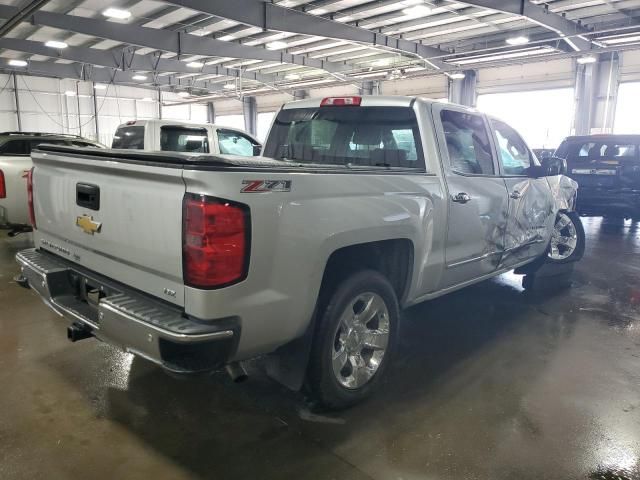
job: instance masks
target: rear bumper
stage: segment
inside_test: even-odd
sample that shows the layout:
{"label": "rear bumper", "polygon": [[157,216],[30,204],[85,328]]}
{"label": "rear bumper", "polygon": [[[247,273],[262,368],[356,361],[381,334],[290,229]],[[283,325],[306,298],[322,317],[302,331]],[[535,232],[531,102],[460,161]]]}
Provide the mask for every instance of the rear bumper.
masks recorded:
{"label": "rear bumper", "polygon": [[226,363],[236,350],[240,332],[238,319],[231,318],[205,322],[187,317],[177,308],[157,300],[44,251],[29,249],[18,253],[15,258],[21,266],[22,275],[30,287],[40,295],[47,305],[63,317],[90,330],[92,335],[103,341],[145,358],[173,372],[180,373],[190,373],[215,370]]}
{"label": "rear bumper", "polygon": [[636,217],[640,216],[640,190],[621,190],[601,188],[593,188],[581,187],[578,192],[577,209],[581,214],[592,214],[596,215],[609,214],[615,214]]}

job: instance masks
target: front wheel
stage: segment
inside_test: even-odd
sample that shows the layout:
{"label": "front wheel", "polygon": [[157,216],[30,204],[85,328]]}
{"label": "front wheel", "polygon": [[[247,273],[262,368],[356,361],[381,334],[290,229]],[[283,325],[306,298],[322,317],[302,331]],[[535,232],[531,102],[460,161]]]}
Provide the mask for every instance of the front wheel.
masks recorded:
{"label": "front wheel", "polygon": [[395,292],[388,279],[378,272],[371,270],[366,270],[354,274],[342,281],[332,294],[324,312],[319,319],[312,349],[307,380],[308,387],[315,398],[323,407],[333,409],[343,408],[359,402],[371,394],[379,384],[393,352],[398,329],[399,317],[399,307]]}
{"label": "front wheel", "polygon": [[556,264],[561,264],[575,262],[581,259],[584,253],[585,247],[585,232],[579,216],[577,212],[559,212],[555,222],[546,261],[547,263]]}

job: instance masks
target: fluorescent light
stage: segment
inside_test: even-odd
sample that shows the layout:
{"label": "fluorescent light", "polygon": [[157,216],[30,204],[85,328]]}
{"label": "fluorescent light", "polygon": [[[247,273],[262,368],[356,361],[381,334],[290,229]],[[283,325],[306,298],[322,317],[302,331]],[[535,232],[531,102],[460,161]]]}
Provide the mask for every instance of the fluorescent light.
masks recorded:
{"label": "fluorescent light", "polygon": [[408,16],[419,17],[425,16],[431,13],[431,9],[428,5],[420,4],[410,7],[404,8],[402,11],[403,14]]}
{"label": "fluorescent light", "polygon": [[94,89],[97,90],[103,90],[107,89],[107,85],[103,84],[95,84]]}
{"label": "fluorescent light", "polygon": [[234,90],[236,88],[234,83],[227,83],[223,85],[223,89],[228,90]]}
{"label": "fluorescent light", "polygon": [[533,56],[558,52],[557,50],[551,47],[546,46],[544,47],[532,47],[525,49],[502,53],[494,54],[486,54],[468,57],[467,58],[457,59],[450,61],[460,65],[487,62]]}
{"label": "fluorescent light", "polygon": [[141,99],[141,101],[146,102],[153,102],[154,100],[150,97],[145,97]]}
{"label": "fluorescent light", "polygon": [[461,72],[450,73],[449,76],[450,78],[456,80],[461,80],[465,78],[465,73]]}
{"label": "fluorescent light", "polygon": [[329,12],[328,11],[328,10],[324,8],[315,8],[308,11],[308,13],[315,15],[323,15]]}
{"label": "fluorescent light", "polygon": [[590,64],[598,62],[596,57],[592,55],[587,55],[589,56],[580,57],[576,60],[578,64]]}
{"label": "fluorescent light", "polygon": [[287,48],[287,43],[286,43],[282,41],[271,41],[273,42],[269,42],[265,45],[267,49],[272,50],[278,50]]}
{"label": "fluorescent light", "polygon": [[236,38],[235,37],[233,34],[227,34],[217,38],[217,40],[226,41],[230,41]]}
{"label": "fluorescent light", "polygon": [[184,98],[190,96],[189,92],[184,91],[180,91],[176,93],[178,94],[177,95]]}
{"label": "fluorescent light", "polygon": [[14,59],[12,59],[8,61],[8,64],[11,66],[20,67],[24,67],[28,65],[28,62],[24,60]]}
{"label": "fluorescent light", "polygon": [[61,49],[67,48],[67,43],[60,41],[50,40],[46,42],[45,41],[45,46],[52,48]]}
{"label": "fluorescent light", "polygon": [[119,19],[127,19],[131,17],[131,11],[115,8],[108,8],[102,12],[103,16]]}
{"label": "fluorescent light", "polygon": [[205,65],[204,64],[203,62],[193,61],[188,63],[187,62],[187,67],[197,69],[197,68],[201,68]]}
{"label": "fluorescent light", "polygon": [[147,76],[138,74],[137,74],[132,77],[133,80],[142,81],[147,80]]}
{"label": "fluorescent light", "polygon": [[525,36],[521,35],[519,36],[511,37],[506,39],[506,43],[510,45],[515,46],[524,45],[529,43],[529,38]]}
{"label": "fluorescent light", "polygon": [[76,96],[76,92],[71,90],[68,90],[63,93],[67,96]]}
{"label": "fluorescent light", "polygon": [[382,59],[379,59],[374,61],[371,65],[377,67],[382,67],[390,65],[391,61],[390,59],[386,58]]}
{"label": "fluorescent light", "polygon": [[606,44],[611,45],[630,43],[636,43],[640,41],[640,35],[636,34],[630,34],[614,36],[603,37],[596,39]]}
{"label": "fluorescent light", "polygon": [[298,80],[302,77],[298,74],[294,73],[290,73],[285,75],[285,79],[288,80]]}

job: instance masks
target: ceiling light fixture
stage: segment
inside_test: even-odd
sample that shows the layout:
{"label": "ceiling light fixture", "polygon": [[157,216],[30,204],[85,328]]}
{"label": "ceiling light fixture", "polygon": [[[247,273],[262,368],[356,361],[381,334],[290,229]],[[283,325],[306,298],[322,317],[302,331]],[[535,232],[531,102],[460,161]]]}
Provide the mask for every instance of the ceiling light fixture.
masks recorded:
{"label": "ceiling light fixture", "polygon": [[223,85],[223,89],[228,90],[234,90],[236,87],[234,83],[227,83]]}
{"label": "ceiling light fixture", "polygon": [[429,6],[423,4],[419,4],[414,6],[408,7],[403,9],[402,12],[405,15],[415,17],[420,17],[425,16],[432,12]]}
{"label": "ceiling light fixture", "polygon": [[12,59],[8,61],[8,64],[11,66],[20,67],[24,67],[28,65],[28,62],[24,60],[14,59]]}
{"label": "ceiling light fixture", "polygon": [[589,56],[580,57],[576,60],[578,64],[590,64],[598,62],[596,57],[592,55],[587,55]]}
{"label": "ceiling light fixture", "polygon": [[189,97],[190,95],[190,93],[186,91],[180,91],[176,93],[178,94],[177,95],[184,98],[185,97]]}
{"label": "ceiling light fixture", "polygon": [[133,80],[142,81],[147,80],[147,76],[138,74],[137,74],[132,77]]}
{"label": "ceiling light fixture", "polygon": [[95,90],[105,90],[107,89],[107,85],[103,84],[95,84],[94,87]]}
{"label": "ceiling light fixture", "polygon": [[187,67],[197,69],[197,68],[201,68],[205,65],[203,64],[205,63],[197,61],[194,61],[187,63]]}
{"label": "ceiling light fixture", "polygon": [[461,80],[465,78],[466,77],[465,73],[461,72],[456,72],[454,73],[448,74],[451,79],[456,80]]}
{"label": "ceiling light fixture", "polygon": [[146,102],[153,102],[154,100],[150,97],[145,97],[141,99],[141,101]]}
{"label": "ceiling light fixture", "polygon": [[298,74],[294,73],[290,73],[285,75],[285,79],[291,81],[298,80],[302,77]]}
{"label": "ceiling light fixture", "polygon": [[131,11],[115,8],[108,8],[102,12],[103,15],[107,17],[124,20],[125,19],[127,19],[131,17]]}
{"label": "ceiling light fixture", "polygon": [[265,45],[267,49],[272,50],[279,50],[287,48],[288,44],[282,41],[277,40],[275,41],[269,42]]}
{"label": "ceiling light fixture", "polygon": [[529,43],[529,38],[523,35],[518,35],[520,36],[511,37],[506,39],[506,43],[510,45],[515,46],[525,45]]}
{"label": "ceiling light fixture", "polygon": [[71,90],[68,90],[63,93],[67,96],[76,96],[76,92]]}
{"label": "ceiling light fixture", "polygon": [[52,48],[59,49],[63,49],[68,47],[67,43],[60,41],[50,40],[46,42],[45,41],[45,46]]}

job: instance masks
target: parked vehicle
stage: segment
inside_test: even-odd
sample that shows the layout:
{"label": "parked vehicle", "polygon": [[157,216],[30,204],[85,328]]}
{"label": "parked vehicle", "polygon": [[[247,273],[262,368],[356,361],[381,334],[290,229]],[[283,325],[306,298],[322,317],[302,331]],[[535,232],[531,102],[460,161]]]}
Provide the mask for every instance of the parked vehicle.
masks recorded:
{"label": "parked vehicle", "polygon": [[599,215],[640,219],[640,135],[591,135],[569,137],[562,142],[555,154],[558,157],[566,159],[568,166],[568,175],[580,184],[580,194],[578,198],[577,209],[582,215]]}
{"label": "parked vehicle", "polygon": [[31,229],[28,213],[26,178],[32,166],[30,155],[33,148],[39,144],[44,143],[73,146],[105,148],[100,144],[78,136],[62,134],[25,132],[1,132],[0,137],[0,228],[10,230],[9,234],[13,235]]}
{"label": "parked vehicle", "polygon": [[299,388],[304,382],[320,403],[337,409],[365,398],[380,382],[396,347],[401,308],[428,300],[516,268],[523,272],[543,262],[560,263],[579,261],[584,250],[584,232],[574,209],[576,185],[559,170],[563,163],[552,159],[540,166],[520,136],[507,124],[467,108],[415,98],[382,96],[312,99],[286,104],[277,115],[261,158],[154,153],[137,153],[45,146],[34,153],[32,212],[36,222],[34,237],[37,247],[17,254],[23,273],[19,283],[31,286],[54,309],[73,322],[67,331],[71,341],[93,336],[148,359],[174,372],[208,371],[226,365],[234,378],[242,376],[240,361],[267,353],[269,373],[290,387]]}
{"label": "parked vehicle", "polygon": [[241,130],[210,124],[201,124],[168,120],[136,120],[120,125],[117,129],[112,142],[112,148],[152,151],[166,151],[208,154],[224,154],[248,156],[255,156],[260,154],[261,144],[256,138]]}

